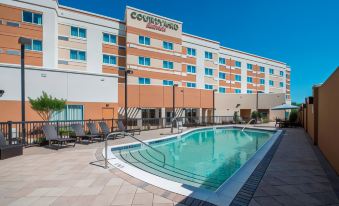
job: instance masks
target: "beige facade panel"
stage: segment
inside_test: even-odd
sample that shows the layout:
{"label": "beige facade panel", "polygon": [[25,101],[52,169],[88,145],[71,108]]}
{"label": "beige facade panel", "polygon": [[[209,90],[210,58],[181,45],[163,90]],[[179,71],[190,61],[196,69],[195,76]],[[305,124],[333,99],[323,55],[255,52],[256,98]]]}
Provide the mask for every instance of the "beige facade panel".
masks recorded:
{"label": "beige facade panel", "polygon": [[147,67],[156,68],[171,72],[175,71],[180,72],[182,71],[182,67],[180,63],[174,62],[173,63],[173,69],[164,69],[163,66],[163,60],[157,59],[151,59],[151,63],[150,66],[139,65],[139,60],[139,56],[129,55],[127,56],[128,62],[128,64],[133,65],[138,65],[141,67]]}

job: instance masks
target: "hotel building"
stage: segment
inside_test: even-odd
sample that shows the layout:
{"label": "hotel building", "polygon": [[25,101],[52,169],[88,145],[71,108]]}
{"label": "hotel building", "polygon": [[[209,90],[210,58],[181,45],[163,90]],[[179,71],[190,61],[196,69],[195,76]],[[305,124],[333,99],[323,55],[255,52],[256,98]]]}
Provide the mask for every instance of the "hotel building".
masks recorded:
{"label": "hotel building", "polygon": [[[0,121],[20,120],[20,48],[18,37],[25,37],[32,40],[32,44],[26,47],[26,97],[36,98],[44,91],[53,96],[67,100],[65,111],[55,115],[53,119],[89,119],[116,118],[124,114],[124,70],[130,70],[134,72],[128,75],[128,113],[130,118],[140,118],[169,117],[172,111],[173,101],[172,85],[177,84],[175,91],[175,104],[177,116],[212,116],[213,96],[215,94],[215,115],[233,115],[234,111],[239,111],[244,118],[249,117],[250,112],[258,108],[272,119],[279,113],[273,113],[269,108],[290,101],[290,67],[285,63],[222,46],[218,41],[208,39],[182,32],[183,23],[131,7],[126,7],[125,20],[120,20],[60,5],[57,0],[2,0],[0,4],[0,88],[6,92],[0,99]],[[27,120],[40,120],[39,116],[33,111],[27,102]],[[257,102],[257,92],[259,97]]]}

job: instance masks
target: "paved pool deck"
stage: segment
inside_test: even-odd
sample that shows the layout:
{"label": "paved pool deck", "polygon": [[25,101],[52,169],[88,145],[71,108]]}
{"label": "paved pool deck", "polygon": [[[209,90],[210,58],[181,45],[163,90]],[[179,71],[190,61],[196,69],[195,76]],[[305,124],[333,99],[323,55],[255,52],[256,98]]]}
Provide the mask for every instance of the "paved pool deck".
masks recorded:
{"label": "paved pool deck", "polygon": [[[117,205],[150,205],[159,206],[182,205],[180,198],[165,198],[152,188],[140,187],[140,183],[133,181],[126,181],[118,171],[110,165],[110,169],[102,169],[103,162],[98,160],[98,156],[103,147],[104,142],[85,145],[77,144],[75,148],[70,147],[56,151],[48,148],[38,147],[25,148],[23,156],[0,161],[0,205]],[[339,205],[339,201],[331,185],[330,181],[318,159],[316,153],[303,129],[287,129],[275,154],[249,205]],[[143,132],[138,137],[144,140],[164,136],[159,134],[170,134],[170,129],[162,129]],[[110,140],[108,145],[116,145],[135,141],[127,137],[123,139]],[[189,203],[193,205],[194,201]]]}

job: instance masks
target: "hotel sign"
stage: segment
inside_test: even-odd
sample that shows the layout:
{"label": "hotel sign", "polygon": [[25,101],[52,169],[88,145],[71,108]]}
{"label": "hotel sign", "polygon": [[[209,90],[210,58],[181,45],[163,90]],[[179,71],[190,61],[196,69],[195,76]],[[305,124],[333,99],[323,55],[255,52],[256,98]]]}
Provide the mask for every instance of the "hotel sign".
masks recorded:
{"label": "hotel sign", "polygon": [[163,32],[166,32],[166,29],[170,29],[171,30],[176,31],[179,29],[179,25],[168,21],[166,20],[140,13],[133,11],[130,15],[132,19],[145,22],[146,24],[147,22],[146,28]]}

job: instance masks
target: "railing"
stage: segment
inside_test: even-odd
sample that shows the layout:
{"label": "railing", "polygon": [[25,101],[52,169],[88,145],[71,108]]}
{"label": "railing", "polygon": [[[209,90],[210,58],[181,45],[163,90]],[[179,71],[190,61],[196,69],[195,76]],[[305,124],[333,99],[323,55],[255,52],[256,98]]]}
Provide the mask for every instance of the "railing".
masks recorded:
{"label": "railing", "polygon": [[137,138],[133,135],[129,133],[124,132],[124,134],[122,135],[128,136],[134,139],[135,140],[136,140],[147,147],[152,149],[154,151],[161,155],[163,158],[163,167],[165,166],[166,162],[166,156],[160,151],[156,149],[148,144]]}
{"label": "railing", "polygon": [[245,128],[249,126],[248,125],[253,121],[256,121],[256,119],[253,119],[249,120],[247,124],[242,128],[242,130],[243,132]]}
{"label": "railing", "polygon": [[[26,146],[30,146],[41,145],[45,143],[45,139],[43,134],[42,127],[43,125],[48,124],[55,125],[59,135],[67,137],[74,135],[73,131],[70,126],[73,124],[82,124],[85,131],[88,131],[87,124],[88,122],[92,122],[96,123],[97,129],[100,131],[98,123],[104,121],[110,127],[111,131],[118,131],[118,121],[124,121],[124,119],[102,119],[92,120],[79,120],[57,121],[28,121],[24,122],[25,136],[24,138],[23,135],[22,122],[0,122],[0,131],[3,133],[8,144],[15,144],[20,143]],[[183,127],[192,127],[212,125],[231,124],[233,123],[233,116],[207,116],[205,117],[176,117],[177,120],[182,122]],[[142,130],[149,130],[167,128],[171,128],[171,124],[172,118],[136,118],[132,119],[128,119],[127,124],[128,129],[133,129],[138,128]]]}

